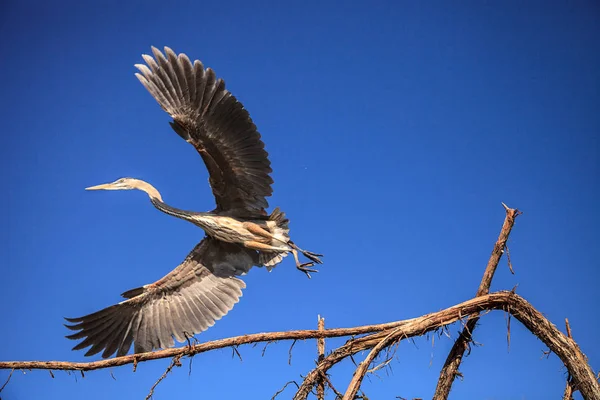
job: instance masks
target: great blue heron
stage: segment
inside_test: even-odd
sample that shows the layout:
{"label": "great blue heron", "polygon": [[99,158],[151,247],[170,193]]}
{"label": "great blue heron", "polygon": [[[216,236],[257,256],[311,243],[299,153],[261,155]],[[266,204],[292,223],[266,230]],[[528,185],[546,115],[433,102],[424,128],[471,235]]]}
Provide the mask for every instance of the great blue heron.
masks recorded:
{"label": "great blue heron", "polygon": [[[290,240],[288,222],[284,214],[277,208],[268,216],[265,210],[268,206],[266,198],[272,194],[269,159],[260,136],[247,111],[225,88],[224,81],[215,77],[215,73],[197,60],[192,64],[185,54],[176,55],[170,48],[165,47],[165,55],[152,46],[154,57],[142,55],[147,65],[138,64],[136,76],[173,120],[170,124],[175,131],[199,152],[209,172],[209,181],[218,206],[212,212],[193,212],[177,209],[164,203],[159,192],[149,183],[134,178],[122,178],[110,183],[90,187],[86,190],[119,190],[138,189],[147,193],[153,205],[162,212],[189,221],[203,229],[206,235],[181,264],[160,280],[123,293],[124,301],[84,317],[67,319],[69,329],[77,332],[66,337],[73,339],[84,339],[72,349],[78,350],[91,346],[85,355],[90,356],[103,351],[102,357],[107,358],[116,352],[118,357],[127,354],[133,341],[135,353],[174,346],[174,338],[181,342],[211,326],[237,303],[246,284],[235,276],[245,273],[253,266],[265,266],[270,270],[289,253],[293,254],[297,267],[308,275],[314,263],[322,263],[318,254],[300,249]],[[302,264],[298,258],[298,251],[311,261]]]}

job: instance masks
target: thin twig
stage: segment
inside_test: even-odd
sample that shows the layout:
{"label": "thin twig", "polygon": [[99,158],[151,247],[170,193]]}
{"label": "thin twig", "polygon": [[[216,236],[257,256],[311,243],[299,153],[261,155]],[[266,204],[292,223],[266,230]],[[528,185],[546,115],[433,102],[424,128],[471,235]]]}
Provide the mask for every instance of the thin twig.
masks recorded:
{"label": "thin twig", "polygon": [[367,374],[371,374],[374,373],[380,369],[381,369],[387,366],[393,359],[392,357],[387,357],[384,361],[375,366],[371,368],[366,371]]}
{"label": "thin twig", "polygon": [[146,400],[147,400],[151,399],[154,393],[155,389],[161,381],[163,381],[175,366],[181,366],[180,360],[182,356],[183,355],[178,355],[174,357],[170,364],[165,371],[158,380],[154,383],[145,399]]}
{"label": "thin twig", "polygon": [[0,393],[2,392],[9,382],[15,369],[11,369],[11,370],[7,379],[0,389]]}
{"label": "thin twig", "polygon": [[507,257],[507,261],[510,272],[514,275],[515,273],[512,265],[509,248],[508,245],[505,245],[505,248]]}
{"label": "thin twig", "polygon": [[288,365],[291,365],[292,359],[292,352],[293,348],[297,341],[297,339],[294,339],[289,349],[288,354]]}
{"label": "thin twig", "polygon": [[322,374],[322,377],[330,388],[334,393],[336,395],[336,399],[341,399],[343,396],[343,394],[336,389],[326,374]]}
{"label": "thin twig", "polygon": [[273,342],[272,341],[268,341],[263,348],[261,356],[264,357],[266,350],[269,344]]}
{"label": "thin twig", "polygon": [[298,383],[294,381],[288,381],[283,387],[283,388],[276,392],[271,399],[271,400],[275,400],[275,398],[285,390],[289,384],[295,384],[297,388],[299,387]]}
{"label": "thin twig", "polygon": [[510,352],[511,336],[511,315],[508,311],[505,315],[507,323],[507,352]]}
{"label": "thin twig", "polygon": [[[233,345],[232,348],[232,359],[234,355],[237,355],[238,359],[239,357],[240,362],[243,362],[240,352],[238,350],[238,345]],[[264,355],[264,351],[263,349],[263,353]]]}

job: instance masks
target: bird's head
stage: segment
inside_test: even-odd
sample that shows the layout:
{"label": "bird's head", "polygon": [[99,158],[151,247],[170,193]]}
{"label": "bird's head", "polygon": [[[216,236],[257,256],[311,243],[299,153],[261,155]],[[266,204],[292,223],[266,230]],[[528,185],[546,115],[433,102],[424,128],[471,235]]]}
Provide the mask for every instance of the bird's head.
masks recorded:
{"label": "bird's head", "polygon": [[126,190],[139,189],[140,185],[143,181],[133,178],[124,177],[117,180],[111,183],[102,184],[94,186],[88,187],[87,186],[86,190]]}
{"label": "bird's head", "polygon": [[117,180],[111,183],[102,184],[94,186],[88,187],[87,186],[86,190],[128,190],[137,189],[142,191],[148,194],[152,198],[159,199],[157,200],[162,201],[162,198],[158,190],[148,183],[142,180],[133,178],[124,177]]}

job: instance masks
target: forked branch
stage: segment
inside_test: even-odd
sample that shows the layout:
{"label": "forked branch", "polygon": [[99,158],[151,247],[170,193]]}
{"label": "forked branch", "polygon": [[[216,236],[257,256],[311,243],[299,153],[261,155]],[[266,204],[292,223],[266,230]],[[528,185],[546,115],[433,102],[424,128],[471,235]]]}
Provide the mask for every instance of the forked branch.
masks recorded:
{"label": "forked branch", "polygon": [[[434,400],[447,400],[452,385],[455,379],[459,374],[458,370],[465,352],[468,349],[472,339],[473,332],[479,319],[479,315],[474,315],[468,319],[462,331],[456,340],[442,368],[434,396]],[[478,289],[475,296],[480,296],[488,294],[491,286],[492,280],[501,258],[507,248],[507,242],[515,222],[516,217],[522,213],[516,209],[511,209],[503,203],[502,204],[506,212],[506,216],[498,238],[495,244],[491,254]],[[509,264],[511,272],[513,273],[512,266],[509,259]]]}
{"label": "forked branch", "polygon": [[[347,328],[323,329],[323,320],[319,318],[319,329],[264,333],[240,336],[176,348],[125,356],[99,361],[82,363],[61,361],[16,361],[0,362],[0,369],[23,370],[39,369],[77,371],[81,372],[133,364],[134,372],[138,363],[158,359],[173,358],[171,365],[150,391],[150,397],[155,387],[182,358],[217,349],[229,347],[236,351],[238,346],[246,344],[269,343],[284,340],[318,339],[319,360],[316,368],[309,372],[299,387],[294,400],[304,400],[316,385],[319,399],[324,397],[325,383],[341,398],[341,393],[334,389],[327,375],[330,368],[341,361],[362,351],[369,351],[368,355],[358,367],[343,397],[348,400],[356,398],[362,381],[379,353],[402,340],[425,334],[459,321],[463,322],[464,328],[447,359],[436,390],[435,399],[446,399],[465,350],[472,339],[472,332],[482,311],[503,310],[517,319],[559,357],[566,367],[570,376],[565,395],[569,397],[574,389],[579,390],[585,399],[600,399],[600,386],[585,356],[572,338],[564,335],[527,301],[513,292],[505,291],[488,294],[494,272],[503,253],[515,219],[519,212],[504,205],[506,212],[506,219],[487,266],[476,297],[446,309],[416,318],[381,324]],[[325,356],[323,338],[351,337],[345,344]]]}
{"label": "forked branch", "polygon": [[[515,293],[507,291],[502,291],[474,298],[458,305],[441,311],[399,323],[397,327],[358,338],[352,339],[323,359],[321,363],[307,375],[293,400],[302,400],[306,399],[320,374],[326,373],[333,366],[348,357],[365,350],[371,350],[387,338],[394,343],[394,339],[401,340],[421,335],[462,319],[472,317],[485,310],[503,310],[511,314],[544,343],[553,352],[559,357],[566,367],[585,399],[600,399],[600,388],[591,368],[586,362],[581,361],[586,358],[577,345],[561,332],[527,301]],[[389,335],[396,330],[394,336]]]}
{"label": "forked branch", "polygon": [[[114,358],[106,360],[83,363],[60,361],[18,361],[0,362],[0,369],[15,369],[28,370],[32,369],[86,371],[109,368],[157,359],[190,356],[212,350],[252,343],[351,336],[365,334],[369,335],[351,339],[323,359],[316,368],[307,375],[294,399],[305,399],[317,382],[319,376],[326,373],[334,365],[344,359],[361,351],[373,349],[384,340],[389,341],[396,339],[400,340],[418,336],[477,314],[485,310],[502,310],[511,314],[544,343],[553,352],[562,360],[573,380],[574,384],[586,399],[600,399],[600,388],[592,370],[585,360],[585,356],[573,340],[568,338],[562,333],[526,300],[511,291],[502,291],[474,298],[446,309],[415,318],[383,324],[344,328],[317,330],[302,330],[283,332],[260,333],[229,338],[177,348]],[[394,336],[389,335],[396,330]]]}

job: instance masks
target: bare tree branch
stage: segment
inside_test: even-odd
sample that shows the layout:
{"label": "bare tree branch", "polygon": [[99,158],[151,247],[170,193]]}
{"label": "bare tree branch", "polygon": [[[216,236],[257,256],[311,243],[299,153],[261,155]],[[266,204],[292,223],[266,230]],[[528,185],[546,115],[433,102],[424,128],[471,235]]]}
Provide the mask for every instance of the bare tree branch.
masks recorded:
{"label": "bare tree branch", "polygon": [[[422,335],[446,325],[459,321],[462,317],[473,316],[484,310],[503,310],[508,312],[519,321],[551,349],[564,363],[581,393],[585,399],[600,399],[600,387],[591,368],[586,362],[582,362],[585,358],[578,346],[561,332],[527,301],[513,292],[503,291],[484,296],[477,297],[450,308],[418,318],[407,320],[403,323],[398,325],[400,340]],[[382,332],[378,332],[358,338],[351,339],[328,356],[313,370],[306,377],[293,400],[305,400],[316,382],[319,374],[325,373],[334,365],[346,358],[359,352],[372,349],[388,336],[395,329],[391,328]]]}
{"label": "bare tree branch", "polygon": [[[326,375],[322,375],[317,378],[317,400],[324,400],[325,396],[325,385],[324,376]],[[318,356],[317,363],[321,362],[324,357],[325,349],[325,338],[317,338],[317,346]],[[324,331],[324,319],[319,314],[318,319],[318,331]]]}
{"label": "bare tree branch", "polygon": [[[237,347],[244,344],[270,343],[283,340],[318,339],[319,358],[316,368],[308,373],[293,399],[304,400],[316,385],[318,399],[324,398],[324,381],[332,388],[337,396],[341,395],[333,386],[327,376],[328,370],[337,363],[362,351],[371,350],[364,361],[359,365],[343,399],[361,398],[357,394],[370,365],[381,351],[402,340],[420,336],[440,328],[444,332],[447,325],[460,321],[464,327],[452,350],[440,375],[435,399],[446,399],[454,378],[460,375],[458,368],[464,353],[472,341],[472,332],[483,311],[502,310],[513,316],[542,341],[561,359],[568,371],[569,377],[565,395],[568,399],[575,389],[579,390],[585,399],[600,399],[600,389],[596,376],[588,364],[586,358],[570,335],[570,328],[567,321],[568,337],[563,334],[528,302],[513,292],[506,291],[488,294],[492,279],[501,257],[506,248],[506,242],[519,211],[503,205],[506,210],[506,219],[487,266],[476,297],[452,307],[416,318],[382,324],[346,328],[324,329],[323,320],[319,318],[319,330],[302,330],[283,332],[260,333],[229,338],[187,346],[84,363],[57,361],[14,361],[0,362],[0,369],[15,369],[28,370],[35,369],[56,370],[78,371],[82,374],[87,371],[133,364],[135,372],[138,363],[163,358],[173,358],[171,364],[150,390],[149,399],[156,387],[180,361],[182,357],[222,348],[229,347],[239,356]],[[326,358],[324,354],[324,338],[350,336],[345,344],[334,350]],[[466,324],[462,319],[467,318]]]}
{"label": "bare tree branch", "polygon": [[[573,380],[572,376],[569,374],[567,378],[565,389],[563,395],[563,400],[573,400],[573,395],[576,390]],[[573,339],[570,324],[568,318],[565,318],[565,323],[566,327],[567,337],[572,340]]]}
{"label": "bare tree branch", "polygon": [[400,339],[403,334],[402,328],[396,328],[377,344],[369,353],[365,359],[361,362],[356,370],[352,379],[342,400],[353,400],[355,397],[367,372],[370,365],[381,351],[395,342]]}
{"label": "bare tree branch", "polygon": [[[473,316],[467,321],[466,325],[454,344],[442,368],[434,396],[434,400],[447,400],[451,387],[456,376],[464,354],[472,340],[472,333],[476,325],[479,320],[478,316]],[[501,203],[506,212],[506,216],[498,238],[495,244],[477,292],[475,296],[481,296],[489,293],[493,277],[506,246],[511,231],[514,225],[516,217],[522,213],[518,210],[509,208],[506,204]]]}
{"label": "bare tree branch", "polygon": [[585,356],[574,341],[563,334],[526,300],[511,291],[502,291],[474,298],[449,308],[416,318],[384,324],[345,328],[319,330],[303,330],[283,332],[260,333],[229,338],[188,346],[85,363],[54,361],[16,361],[0,362],[0,369],[31,369],[87,371],[119,366],[152,360],[180,356],[188,356],[216,349],[260,342],[338,337],[369,333],[369,335],[350,339],[343,345],[324,358],[315,369],[308,374],[296,394],[295,399],[305,399],[315,385],[319,374],[325,373],[336,363],[361,351],[373,349],[393,331],[398,330],[398,340],[422,335],[446,325],[454,323],[465,317],[476,315],[485,310],[506,310],[542,341],[553,352],[561,359],[572,377],[574,383],[585,399],[600,399],[600,387],[592,370],[585,360]]}

